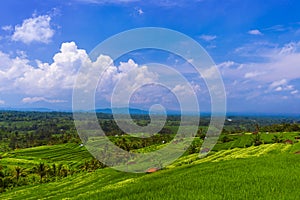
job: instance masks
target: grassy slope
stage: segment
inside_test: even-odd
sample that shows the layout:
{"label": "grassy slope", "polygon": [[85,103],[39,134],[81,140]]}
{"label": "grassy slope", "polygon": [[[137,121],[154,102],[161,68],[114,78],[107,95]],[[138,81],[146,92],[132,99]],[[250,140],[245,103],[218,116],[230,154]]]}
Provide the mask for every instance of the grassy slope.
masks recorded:
{"label": "grassy slope", "polygon": [[81,147],[77,144],[72,144],[68,143],[68,144],[42,146],[24,149],[16,150],[9,153],[1,154],[2,158],[0,161],[1,166],[14,166],[18,165],[24,168],[29,168],[41,162],[49,164],[56,163],[56,164],[60,163],[72,165],[76,165],[78,162],[82,162],[86,159],[88,160],[92,158],[92,157],[88,151],[86,151],[85,147]]}
{"label": "grassy slope", "polygon": [[[300,155],[292,153],[300,149],[300,143],[292,145],[285,145],[281,144],[265,145],[243,149],[234,149],[221,151],[206,158],[201,160],[197,159],[197,155],[192,155],[182,158],[167,169],[153,174],[132,174],[115,171],[111,169],[98,170],[92,173],[80,173],[52,183],[34,185],[17,188],[0,195],[0,199],[62,199],[66,198],[77,199],[297,199],[300,191],[299,187],[300,183]],[[184,165],[189,162],[191,165]]]}

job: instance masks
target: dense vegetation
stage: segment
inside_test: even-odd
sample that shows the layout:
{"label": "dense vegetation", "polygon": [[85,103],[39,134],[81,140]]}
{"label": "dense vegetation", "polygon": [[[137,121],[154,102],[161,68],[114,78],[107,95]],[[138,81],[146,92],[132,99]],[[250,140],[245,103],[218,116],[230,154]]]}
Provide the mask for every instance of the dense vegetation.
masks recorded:
{"label": "dense vegetation", "polygon": [[30,185],[16,188],[0,195],[1,199],[62,199],[66,198],[77,199],[297,199],[299,194],[300,156],[293,153],[300,149],[299,145],[281,144],[274,144],[240,149],[224,150],[207,157],[207,160],[200,159],[194,154],[183,157],[167,169],[162,170],[152,174],[134,174],[115,171],[109,168],[97,170],[91,173],[87,172],[78,173],[49,183]]}
{"label": "dense vegetation", "polygon": [[[39,189],[52,191],[53,199],[65,197],[79,198],[78,194],[85,189],[92,193],[81,195],[82,199],[96,198],[111,199],[115,198],[132,199],[143,198],[145,194],[149,199],[159,197],[163,199],[173,199],[172,193],[185,194],[182,198],[200,199],[205,197],[218,199],[225,196],[231,199],[239,196],[219,190],[217,195],[210,196],[212,191],[220,187],[231,192],[232,188],[205,182],[210,180],[219,180],[221,175],[228,178],[222,182],[229,184],[236,181],[241,189],[240,195],[248,195],[248,197],[260,197],[264,194],[270,194],[271,190],[262,188],[264,183],[269,186],[275,194],[282,189],[289,193],[288,185],[284,188],[279,188],[276,184],[280,182],[289,183],[284,175],[291,177],[292,184],[299,184],[295,178],[299,170],[299,164],[293,163],[299,159],[300,145],[300,132],[299,119],[295,117],[238,117],[232,116],[228,117],[225,126],[217,144],[207,158],[199,160],[198,154],[209,123],[209,116],[203,117],[199,123],[198,131],[195,139],[184,155],[174,163],[156,174],[146,175],[129,174],[117,172],[110,169],[104,169],[105,165],[93,158],[86,149],[78,136],[73,122],[72,113],[52,112],[30,112],[0,111],[0,193],[5,191],[3,198],[23,199],[29,198],[30,190],[38,185]],[[99,123],[111,141],[120,147],[128,151],[149,152],[160,148],[172,140],[178,128],[180,118],[176,116],[168,116],[165,126],[158,134],[148,138],[139,138],[128,135],[118,128],[111,115],[98,113]],[[136,123],[143,126],[150,122],[148,115],[133,116]],[[265,164],[272,166],[274,182],[264,180],[271,175],[264,169]],[[69,185],[67,194],[61,196],[57,192],[62,185]],[[224,167],[225,171],[211,174],[209,168],[218,169]],[[277,167],[274,163],[284,161],[291,158],[291,163],[287,162]],[[129,197],[126,191],[140,191],[140,193]],[[78,181],[75,194],[71,194],[74,189],[72,182]],[[245,169],[243,165],[253,165],[254,170]],[[253,181],[252,185],[241,185],[247,181]],[[240,161],[232,158],[247,158],[249,159]],[[193,189],[186,189],[189,187],[193,188],[191,184],[195,185],[201,184]],[[40,194],[36,193],[34,198],[41,198]],[[95,189],[96,185],[107,189]],[[201,178],[195,178],[197,173],[201,174]],[[228,162],[213,163],[228,159]],[[156,192],[147,192],[147,187]],[[262,159],[255,158],[262,155],[266,157]],[[165,180],[161,175],[171,177]],[[282,168],[290,170],[286,174]],[[94,181],[98,176],[100,181]],[[241,174],[244,169],[247,173]],[[258,192],[247,191],[251,189]],[[255,181],[260,181],[259,186]],[[184,176],[190,179],[182,179]],[[252,180],[249,176],[255,177]],[[86,178],[86,181],[79,181]],[[237,173],[236,178],[233,173]],[[98,192],[90,191],[92,189]],[[242,183],[237,180],[241,179]]]}

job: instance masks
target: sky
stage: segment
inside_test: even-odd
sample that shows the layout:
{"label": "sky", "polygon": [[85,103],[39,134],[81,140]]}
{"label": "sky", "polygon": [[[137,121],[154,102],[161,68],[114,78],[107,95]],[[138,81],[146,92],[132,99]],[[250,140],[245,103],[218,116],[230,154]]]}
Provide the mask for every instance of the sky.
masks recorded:
{"label": "sky", "polygon": [[[72,93],[80,67],[85,66],[91,67],[90,75],[96,74],[97,65],[105,65],[110,62],[96,91],[96,107],[105,108],[111,106],[111,92],[119,81],[123,83],[122,92],[135,91],[131,97],[130,106],[148,109],[153,104],[161,104],[171,109],[178,109],[180,104],[172,92],[188,97],[190,92],[184,85],[178,84],[169,89],[152,83],[158,80],[161,75],[168,76],[166,72],[152,71],[148,63],[155,62],[170,66],[179,71],[188,80],[198,99],[201,111],[209,111],[210,103],[209,92],[203,80],[184,59],[170,53],[151,49],[132,52],[114,61],[109,55],[100,55],[97,61],[92,61],[88,55],[97,45],[113,35],[130,29],[146,27],[161,27],[181,32],[199,43],[213,59],[222,76],[226,93],[227,112],[250,113],[298,114],[300,113],[300,2],[296,0],[242,0],[181,0],[177,1],[165,0],[150,1],[134,0],[67,0],[63,1],[51,0],[29,0],[23,1],[13,0],[0,2],[0,108],[49,108],[59,110],[70,110],[72,106]],[[86,83],[95,78],[85,77],[82,82]],[[136,85],[149,84],[141,88]]]}

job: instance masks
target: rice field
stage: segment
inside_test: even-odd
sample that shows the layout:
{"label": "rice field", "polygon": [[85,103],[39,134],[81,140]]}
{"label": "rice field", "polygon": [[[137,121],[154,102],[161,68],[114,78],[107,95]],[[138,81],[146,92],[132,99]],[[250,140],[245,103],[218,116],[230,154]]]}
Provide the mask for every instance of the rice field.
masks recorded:
{"label": "rice field", "polygon": [[[300,142],[292,145],[288,144],[268,144],[246,148],[236,148],[228,150],[224,150],[210,155],[203,159],[198,159],[198,154],[194,154],[182,157],[166,169],[150,174],[136,174],[120,172],[108,168],[97,170],[91,173],[83,172],[61,179],[55,182],[33,185],[19,187],[7,192],[0,194],[0,199],[94,199],[197,199],[298,199],[300,191],[300,155],[294,153],[300,150]],[[54,160],[63,158],[67,161],[77,161],[86,155],[78,146],[74,146],[77,157],[65,156],[68,151],[68,145],[58,145],[54,147],[58,152],[50,148],[51,153],[47,153],[47,147],[42,147],[16,151],[16,157],[21,156],[29,158],[46,158],[50,160]]]}
{"label": "rice field", "polygon": [[30,148],[16,150],[8,153],[1,154],[2,159],[0,161],[0,165],[5,166],[14,166],[19,165],[25,168],[28,168],[41,162],[49,164],[56,163],[56,164],[60,163],[67,164],[71,166],[76,165],[92,158],[91,154],[86,150],[84,146],[81,146],[77,144],[67,143],[68,144],[53,145],[49,145]]}

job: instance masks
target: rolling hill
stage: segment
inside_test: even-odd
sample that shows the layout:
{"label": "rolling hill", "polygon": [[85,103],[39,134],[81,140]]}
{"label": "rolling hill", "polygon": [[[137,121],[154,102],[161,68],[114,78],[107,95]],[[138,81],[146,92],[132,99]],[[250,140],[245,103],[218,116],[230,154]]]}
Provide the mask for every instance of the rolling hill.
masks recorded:
{"label": "rolling hill", "polygon": [[[228,150],[221,150],[203,159],[199,159],[197,154],[182,157],[172,165],[155,173],[147,174],[135,174],[116,171],[108,168],[96,170],[95,172],[82,172],[59,180],[55,182],[33,185],[19,187],[7,192],[0,194],[0,199],[95,199],[209,199],[297,199],[300,191],[299,187],[300,183],[300,155],[294,153],[300,150],[300,142],[293,145],[287,144],[269,144],[244,148],[236,148]],[[63,148],[63,145],[55,145],[53,146],[32,148],[20,151],[15,153],[15,158],[32,159],[39,159],[59,160],[64,159],[65,161],[80,160],[85,153],[79,147],[75,147],[75,151],[69,157],[67,152],[72,153],[67,148]]]}

